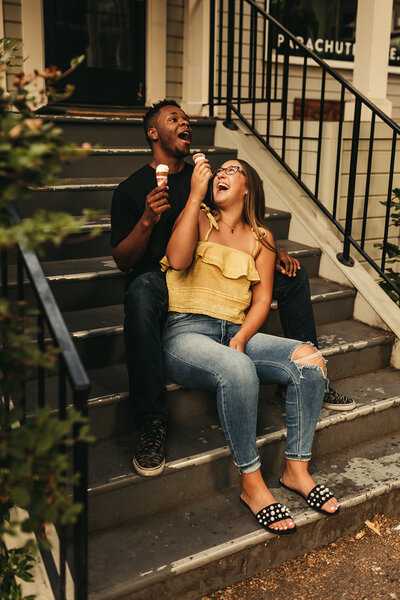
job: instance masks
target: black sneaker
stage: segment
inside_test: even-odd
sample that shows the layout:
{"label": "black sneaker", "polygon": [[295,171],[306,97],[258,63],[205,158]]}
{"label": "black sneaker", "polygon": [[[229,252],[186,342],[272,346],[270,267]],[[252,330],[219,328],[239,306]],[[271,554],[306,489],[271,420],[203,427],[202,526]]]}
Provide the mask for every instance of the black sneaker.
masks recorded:
{"label": "black sneaker", "polygon": [[354,400],[338,392],[331,388],[329,388],[329,391],[325,393],[323,404],[323,407],[332,410],[345,411],[354,409],[356,405]]}
{"label": "black sneaker", "polygon": [[142,424],[139,429],[139,434],[133,459],[133,465],[138,474],[144,476],[155,476],[159,474],[163,471],[165,464],[165,459],[164,448],[166,437],[166,426],[160,419],[153,419]]}

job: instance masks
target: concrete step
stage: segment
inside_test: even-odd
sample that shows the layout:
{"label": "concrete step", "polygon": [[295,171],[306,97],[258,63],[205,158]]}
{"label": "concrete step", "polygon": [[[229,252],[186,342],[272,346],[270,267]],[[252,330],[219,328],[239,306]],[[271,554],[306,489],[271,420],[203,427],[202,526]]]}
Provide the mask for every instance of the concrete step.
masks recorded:
{"label": "concrete step", "polygon": [[[95,215],[91,216],[85,225],[81,227],[79,233],[70,235],[63,243],[57,245],[48,243],[43,245],[41,252],[41,260],[45,262],[60,260],[65,260],[100,257],[107,256],[110,252],[110,233],[111,231],[110,204],[102,215]],[[280,249],[284,249],[288,248],[288,251],[304,250],[308,247],[298,244],[292,243],[288,245],[286,241],[288,236],[291,216],[288,212],[271,209],[267,209],[264,220],[273,233],[276,240],[278,240]],[[91,236],[93,230],[97,230],[97,235]],[[317,249],[314,249],[314,253],[320,255]],[[63,210],[68,210],[68,207],[64,206]],[[34,206],[31,200],[31,209]]]}
{"label": "concrete step", "polygon": [[[109,240],[110,235],[109,218],[105,217],[105,223],[101,224],[102,231],[99,237],[90,238],[92,225],[83,228],[81,234],[69,237],[62,246],[47,246],[47,254],[41,258],[52,258],[41,263],[61,310],[68,311],[118,304],[123,301],[125,285],[125,275],[118,270],[113,259],[109,254],[110,249]],[[298,258],[311,277],[317,277],[321,252],[318,248],[313,248],[297,243],[286,240],[278,240],[278,246]],[[10,255],[10,267],[9,271],[11,296],[16,293],[16,278],[15,255]],[[282,229],[281,222],[277,218],[273,224]],[[31,293],[27,284],[26,291],[27,298],[31,298]],[[282,217],[285,222],[287,217]],[[92,224],[97,227],[97,222]]]}
{"label": "concrete step", "polygon": [[[94,148],[91,154],[84,159],[74,160],[69,163],[64,165],[61,172],[61,177],[66,178],[80,178],[87,177],[92,178],[101,173],[101,177],[118,177],[122,179],[126,177],[149,162],[151,155],[151,151],[149,147],[120,147]],[[226,161],[234,159],[237,155],[237,150],[233,149],[211,146],[206,146],[192,147],[190,153],[203,152],[209,160],[213,170]]]}
{"label": "concrete step", "polygon": [[[132,431],[133,418],[128,399],[128,380],[124,358],[124,351],[122,335],[122,325],[119,325],[119,340],[116,332],[111,333],[106,329],[103,339],[99,338],[98,329],[91,336],[89,331],[74,332],[73,337],[86,363],[96,363],[87,371],[92,385],[89,406],[91,429],[97,440],[107,439],[116,435],[123,435]],[[328,376],[332,382],[387,367],[390,357],[392,337],[385,332],[367,327],[352,320],[337,323],[321,325],[317,327],[322,352],[328,360]],[[213,397],[200,391],[183,389],[178,386],[167,384],[169,414],[172,421],[179,423],[185,423],[192,418],[201,418],[215,411],[215,402]],[[48,372],[46,387],[48,401],[52,406],[52,399],[57,397],[57,379]],[[34,407],[36,402],[36,383],[33,378],[28,385],[29,409]],[[273,399],[276,391],[274,386],[266,386],[263,390],[263,397]],[[97,365],[99,351],[102,365]],[[87,324],[91,325],[88,318]]]}
{"label": "concrete step", "polygon": [[[124,358],[123,327],[123,305],[105,306],[87,309],[64,312],[64,318],[87,369],[123,362]],[[365,345],[368,349],[373,340],[380,340],[375,345],[383,343],[390,343],[391,335],[349,320],[342,321],[343,327],[347,327],[348,331],[336,330],[332,319],[339,318],[350,319],[353,311],[354,291],[347,288],[340,289],[337,285],[321,280],[316,280],[315,300],[317,309],[316,314],[321,323],[320,327],[325,329],[321,346],[329,348],[335,341],[338,352],[342,350],[341,341],[345,348],[350,335],[350,349],[355,352],[357,344]],[[274,334],[280,334],[281,330],[276,303],[274,303],[265,326],[261,330]],[[95,284],[99,283],[100,287],[104,288],[104,278],[84,280],[80,289],[84,290],[86,285],[91,293]],[[58,299],[63,297],[63,289],[60,285],[55,294]],[[99,303],[106,294],[99,291]],[[64,303],[69,301],[70,297],[66,295]],[[383,366],[380,359],[380,364],[372,368]],[[111,295],[113,285],[109,285]],[[331,301],[336,304],[331,306]],[[346,368],[345,363],[341,368]],[[362,369],[362,364],[357,366]],[[346,367],[351,369],[353,365]]]}
{"label": "concrete step", "polygon": [[[63,130],[63,136],[66,140],[75,142],[79,144],[86,142],[103,145],[116,146],[141,145],[146,146],[147,142],[144,133],[142,117],[123,117],[116,115],[112,116],[74,115],[49,115],[44,118],[52,121]],[[192,145],[212,145],[214,140],[215,119],[190,117],[193,134]]]}
{"label": "concrete step", "polygon": [[[174,417],[174,398],[168,393],[168,407],[170,414],[166,452],[168,461],[161,478],[143,478],[135,474],[131,462],[135,445],[133,432],[106,440],[99,440],[90,448],[90,527],[94,530],[163,510],[234,485],[237,475],[220,426],[214,400],[209,396],[210,412],[200,415],[186,408],[187,418],[176,421]],[[330,411],[322,409],[314,441],[313,456],[317,458],[378,437],[400,429],[400,398],[399,394],[400,372],[389,368],[372,373],[337,381],[334,388],[353,396],[357,405],[353,411]],[[278,474],[284,469],[284,455],[286,440],[284,401],[272,392],[272,386],[264,386],[261,392],[258,419],[258,444],[264,467],[270,473]],[[193,395],[186,394],[186,403],[192,406]]]}
{"label": "concrete step", "polygon": [[[89,538],[89,598],[99,600],[120,599],[148,600],[156,597],[160,600],[195,600],[215,590],[237,582],[277,564],[331,542],[345,534],[351,534],[376,512],[397,513],[400,499],[400,433],[392,433],[378,440],[369,441],[312,461],[311,469],[317,481],[329,486],[340,500],[341,510],[337,516],[327,517],[311,510],[302,499],[278,486],[279,474],[266,474],[266,480],[276,498],[289,506],[298,528],[297,534],[289,537],[278,537],[260,528],[255,520],[239,501],[238,474],[234,485],[210,495],[202,494],[199,480],[200,493],[191,501],[174,508],[164,507],[163,512],[140,517],[124,524],[92,533]],[[114,509],[123,508],[129,501],[124,495]],[[134,502],[141,502],[141,495],[137,489]],[[169,489],[163,488],[162,497]]]}
{"label": "concrete step", "polygon": [[20,212],[23,217],[30,217],[39,207],[47,210],[57,210],[67,212],[73,215],[81,215],[84,209],[99,210],[109,214],[113,192],[121,181],[121,177],[81,177],[83,178],[65,179],[58,185],[39,189],[34,193],[32,197],[18,200],[17,204]]}

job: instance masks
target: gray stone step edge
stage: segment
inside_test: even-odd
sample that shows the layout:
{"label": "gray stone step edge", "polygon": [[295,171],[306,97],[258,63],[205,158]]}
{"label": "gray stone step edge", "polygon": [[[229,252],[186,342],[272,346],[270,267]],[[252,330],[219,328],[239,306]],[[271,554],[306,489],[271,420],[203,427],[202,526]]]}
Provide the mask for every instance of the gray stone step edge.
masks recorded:
{"label": "gray stone step edge", "polygon": [[[127,147],[124,146],[120,147],[98,147],[98,146],[91,149],[89,154],[82,160],[95,156],[124,155],[142,155],[151,156],[152,153],[150,148],[145,146]],[[216,155],[221,154],[225,154],[228,152],[236,153],[236,150],[224,147],[210,146],[202,146],[200,147],[195,147],[191,148],[189,155],[192,155],[198,152],[202,152],[207,155],[214,154]]]}
{"label": "gray stone step edge", "polygon": [[[320,419],[316,428],[316,432],[346,422],[350,422],[366,416],[382,412],[400,406],[400,395],[390,398],[376,401],[366,405],[358,407],[351,411],[340,412],[326,416]],[[197,466],[211,463],[230,456],[230,452],[228,446],[224,446],[213,450],[167,463],[163,473],[164,476],[182,469],[190,469]],[[90,497],[113,490],[121,489],[134,483],[142,481],[142,478],[134,473],[130,473],[103,484],[89,488],[88,490]],[[286,440],[286,427],[279,430],[257,438],[257,447],[260,448],[277,442]]]}
{"label": "gray stone step edge", "polygon": [[[326,357],[330,356],[339,352],[345,352],[363,348],[367,346],[373,347],[382,343],[382,341],[386,342],[388,339],[387,333],[373,341],[361,341],[340,345],[333,346],[322,351],[322,354]],[[123,331],[123,324],[119,325],[116,325],[88,330],[74,331],[70,332],[72,339],[80,340],[100,336],[105,336],[120,335]],[[354,296],[355,292],[352,290],[345,290],[319,294],[311,295],[311,299],[313,303],[325,302],[329,300],[335,300]],[[277,302],[273,301],[271,304],[271,309],[273,310],[277,309]]]}
{"label": "gray stone step edge", "polygon": [[[134,593],[166,581],[166,579],[178,576],[226,558],[255,546],[265,546],[268,541],[277,537],[261,529],[256,531],[187,557],[172,563],[163,570],[145,577],[127,585],[121,583],[114,587],[103,591],[97,591],[95,596],[89,594],[89,599],[104,600],[122,600],[126,598],[131,598]],[[337,518],[343,517],[343,513],[354,507],[358,507],[363,504],[372,504],[375,499],[385,495],[389,495],[396,490],[400,490],[400,478],[395,478],[377,486],[369,491],[340,498],[341,512]],[[329,522],[327,518],[309,509],[305,509],[304,511],[293,515],[295,517],[298,530],[318,522],[324,519]],[[330,536],[331,541],[338,538],[338,525],[332,528]],[[345,533],[351,533],[360,526],[363,522],[353,522],[352,530]],[[302,546],[301,553],[303,554],[306,549]],[[246,573],[247,578],[253,573]],[[302,535],[300,530],[297,535]]]}
{"label": "gray stone step edge", "polygon": [[[75,114],[53,114],[39,115],[44,121],[83,123],[96,125],[100,123],[114,124],[118,123],[123,124],[136,124],[143,128],[143,116],[121,116],[116,113],[115,115]],[[215,118],[205,117],[193,117],[189,115],[191,125],[202,126],[209,126],[215,124]]]}
{"label": "gray stone step edge", "polygon": [[[54,281],[71,280],[71,279],[84,281],[85,280],[89,280],[98,277],[117,278],[115,277],[123,278],[126,276],[116,267],[103,271],[95,271],[80,273],[71,273],[60,275],[48,275],[47,278],[50,282]],[[317,248],[309,248],[290,251],[290,255],[297,258],[302,258],[311,256],[318,256],[321,254],[321,250]],[[104,260],[112,261],[111,256],[106,256]],[[351,288],[347,288],[352,294],[356,292]],[[50,263],[43,263],[44,268],[46,271],[46,264]],[[61,261],[51,261],[57,264]],[[71,260],[71,266],[73,266],[73,260]],[[100,256],[98,260],[103,259]],[[279,240],[277,242],[279,246]]]}

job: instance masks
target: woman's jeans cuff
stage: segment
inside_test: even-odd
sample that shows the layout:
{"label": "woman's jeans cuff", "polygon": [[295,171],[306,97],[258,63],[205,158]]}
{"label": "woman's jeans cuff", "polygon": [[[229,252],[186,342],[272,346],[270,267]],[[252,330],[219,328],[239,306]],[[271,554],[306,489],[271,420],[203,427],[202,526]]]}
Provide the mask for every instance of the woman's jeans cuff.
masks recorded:
{"label": "woman's jeans cuff", "polygon": [[249,474],[254,472],[261,468],[261,463],[259,458],[257,458],[256,462],[248,466],[244,467],[238,467],[239,472],[242,474]]}
{"label": "woman's jeans cuff", "polygon": [[289,460],[303,462],[309,462],[311,459],[311,454],[309,455],[302,456],[287,454],[289,453],[285,453],[285,458]]}

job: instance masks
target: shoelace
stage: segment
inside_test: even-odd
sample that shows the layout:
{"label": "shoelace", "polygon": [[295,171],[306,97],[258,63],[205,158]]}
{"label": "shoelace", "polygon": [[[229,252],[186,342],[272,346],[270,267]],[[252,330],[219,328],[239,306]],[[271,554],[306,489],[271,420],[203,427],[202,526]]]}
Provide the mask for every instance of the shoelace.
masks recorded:
{"label": "shoelace", "polygon": [[329,401],[334,403],[337,402],[344,403],[342,402],[351,403],[351,399],[350,399],[336,391],[331,388],[329,390]]}
{"label": "shoelace", "polygon": [[166,432],[166,428],[161,424],[156,424],[150,423],[144,426],[140,433],[140,446],[143,451],[158,450],[160,449],[165,440]]}

